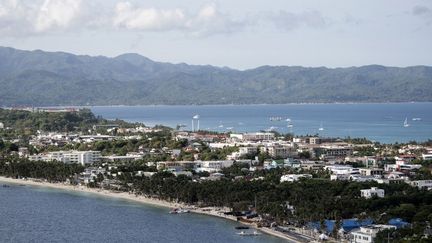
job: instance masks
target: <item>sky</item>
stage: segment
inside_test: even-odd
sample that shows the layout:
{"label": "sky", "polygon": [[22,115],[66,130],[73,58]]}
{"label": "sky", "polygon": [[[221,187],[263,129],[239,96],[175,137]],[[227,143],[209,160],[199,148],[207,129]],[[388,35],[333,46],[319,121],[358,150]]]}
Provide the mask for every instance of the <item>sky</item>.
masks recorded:
{"label": "sky", "polygon": [[125,53],[137,53],[157,61],[176,63],[225,66],[244,70],[264,65],[347,67],[375,64],[390,66],[432,65],[432,0],[268,0],[226,0],[210,1],[188,0],[41,0],[0,0],[0,45],[27,50],[63,51],[78,54],[95,56],[100,55],[113,57]]}

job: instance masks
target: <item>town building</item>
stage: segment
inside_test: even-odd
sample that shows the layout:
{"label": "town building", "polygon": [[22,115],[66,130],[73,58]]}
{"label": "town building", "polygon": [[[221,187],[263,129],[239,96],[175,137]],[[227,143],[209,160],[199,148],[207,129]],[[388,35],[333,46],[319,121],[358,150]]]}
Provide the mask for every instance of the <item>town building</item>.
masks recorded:
{"label": "town building", "polygon": [[409,184],[412,186],[420,188],[418,189],[423,189],[432,190],[432,180],[417,180],[413,181],[409,182]]}
{"label": "town building", "polygon": [[302,178],[304,178],[308,179],[312,178],[312,175],[310,174],[289,174],[281,176],[280,180],[281,184],[283,182],[292,182],[297,181]]}
{"label": "town building", "polygon": [[370,189],[366,189],[360,190],[361,194],[361,197],[363,197],[367,199],[374,197],[384,198],[385,191],[376,187],[371,187]]}

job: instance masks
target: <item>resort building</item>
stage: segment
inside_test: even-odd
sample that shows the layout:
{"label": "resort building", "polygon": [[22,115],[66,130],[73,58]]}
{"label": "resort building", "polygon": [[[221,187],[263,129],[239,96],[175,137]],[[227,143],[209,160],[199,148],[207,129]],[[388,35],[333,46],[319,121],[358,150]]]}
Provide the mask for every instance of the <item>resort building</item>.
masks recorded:
{"label": "resort building", "polygon": [[361,197],[363,197],[367,199],[371,198],[377,196],[375,197],[383,198],[385,193],[385,191],[376,187],[371,187],[370,189],[366,189],[360,190],[361,193]]}
{"label": "resort building", "polygon": [[361,227],[358,229],[351,232],[351,243],[373,243],[377,233],[383,230],[388,229],[396,229],[396,226],[390,225],[372,225],[370,226],[365,226]]}
{"label": "resort building", "polygon": [[92,164],[100,161],[101,157],[100,151],[76,151],[72,150],[70,151],[60,151],[50,152],[47,154],[41,154],[29,156],[30,161],[31,160],[48,161],[57,161],[70,164],[79,164],[83,165]]}

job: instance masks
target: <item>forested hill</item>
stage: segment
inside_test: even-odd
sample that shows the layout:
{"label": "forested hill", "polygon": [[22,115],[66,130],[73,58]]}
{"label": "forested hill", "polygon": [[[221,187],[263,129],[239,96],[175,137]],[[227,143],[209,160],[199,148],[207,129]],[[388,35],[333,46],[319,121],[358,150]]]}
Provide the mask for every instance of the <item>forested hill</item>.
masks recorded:
{"label": "forested hill", "polygon": [[288,66],[265,66],[243,71],[217,67],[155,62],[137,54],[126,54],[111,58],[100,56],[95,57],[74,55],[60,52],[24,51],[11,48],[0,47],[0,106],[33,105],[37,106],[62,105],[123,105],[172,104],[226,104],[328,102],[387,102],[432,101],[432,67],[420,66],[401,68],[372,65],[368,66],[330,69],[325,67],[311,68]]}

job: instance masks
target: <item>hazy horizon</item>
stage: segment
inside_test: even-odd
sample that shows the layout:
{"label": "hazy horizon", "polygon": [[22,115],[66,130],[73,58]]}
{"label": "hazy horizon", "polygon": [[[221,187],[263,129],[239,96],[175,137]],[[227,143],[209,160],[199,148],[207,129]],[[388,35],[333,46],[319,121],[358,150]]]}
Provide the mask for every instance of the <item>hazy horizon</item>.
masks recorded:
{"label": "hazy horizon", "polygon": [[103,56],[114,57],[124,53],[136,53],[160,62],[183,63],[198,65],[210,65],[244,70],[266,65],[277,66],[334,67],[349,67],[375,64],[379,65],[401,67],[423,65],[432,65],[430,40],[432,36],[432,2],[424,0],[405,1],[371,0],[358,2],[337,0],[326,2],[314,0],[276,1],[269,3],[258,1],[205,1],[189,0],[175,3],[165,0],[160,1],[112,0],[105,1],[99,0],[90,1],[74,0],[5,0],[0,2],[0,45],[26,50],[62,51],[79,55]]}

